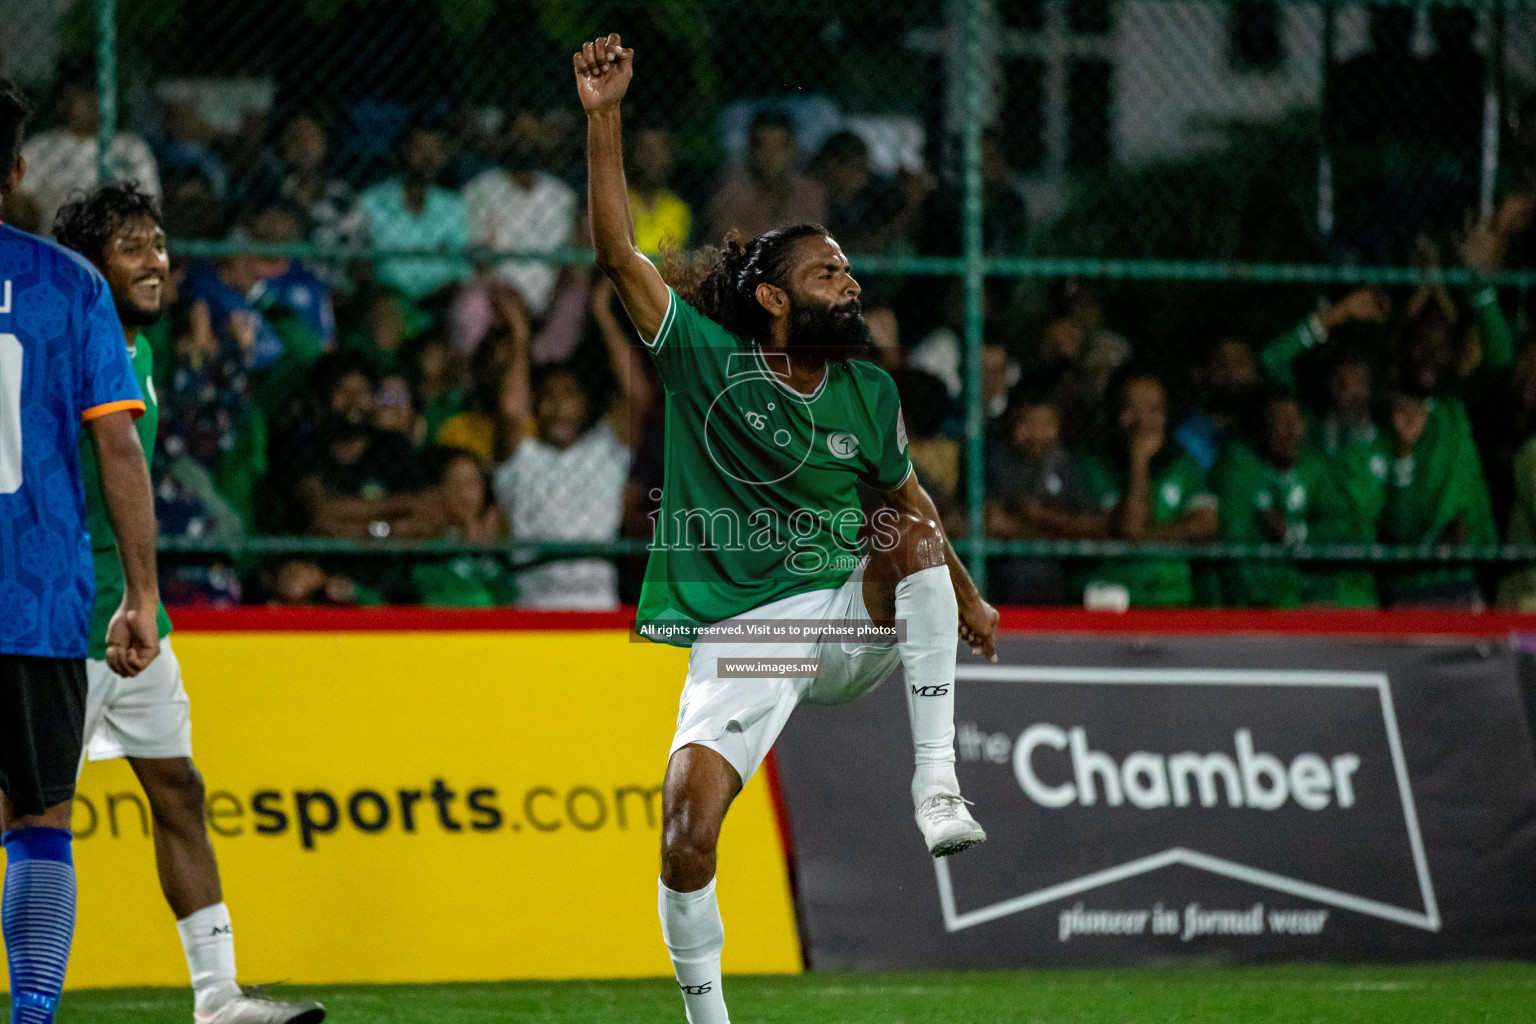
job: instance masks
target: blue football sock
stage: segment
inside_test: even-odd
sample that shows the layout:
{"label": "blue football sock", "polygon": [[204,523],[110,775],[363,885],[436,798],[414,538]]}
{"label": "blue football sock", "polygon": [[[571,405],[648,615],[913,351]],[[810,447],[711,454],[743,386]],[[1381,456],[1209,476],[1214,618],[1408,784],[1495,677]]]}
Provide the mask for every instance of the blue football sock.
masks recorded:
{"label": "blue football sock", "polygon": [[0,899],[0,916],[9,963],[12,1024],[53,1024],[66,971],[75,918],[76,886],[69,831],[50,828],[27,828],[7,832],[2,841],[7,855],[3,895]]}

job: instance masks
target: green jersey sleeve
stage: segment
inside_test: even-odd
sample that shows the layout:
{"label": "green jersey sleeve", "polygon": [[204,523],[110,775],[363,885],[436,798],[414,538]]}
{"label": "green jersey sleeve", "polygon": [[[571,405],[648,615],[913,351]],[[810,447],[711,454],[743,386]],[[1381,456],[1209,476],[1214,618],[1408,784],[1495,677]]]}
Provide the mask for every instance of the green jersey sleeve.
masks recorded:
{"label": "green jersey sleeve", "polygon": [[862,482],[868,486],[881,491],[892,491],[901,487],[914,469],[908,452],[908,441],[898,392],[894,380],[885,372],[868,364],[849,364],[852,372],[871,374],[877,382],[873,415],[880,442],[869,469]]}
{"label": "green jersey sleeve", "polygon": [[717,387],[722,379],[721,368],[732,355],[747,352],[747,346],[742,340],[681,299],[670,287],[670,301],[660,329],[653,340],[644,343],[652,358],[665,389],[672,394],[687,391],[700,386]]}
{"label": "green jersey sleeve", "polygon": [[1513,332],[1499,302],[1498,290],[1491,286],[1476,293],[1472,300],[1476,313],[1483,358],[1482,367],[1491,371],[1501,371],[1510,364],[1514,357],[1514,341]]}
{"label": "green jersey sleeve", "polygon": [[1325,339],[1320,322],[1315,315],[1271,341],[1263,350],[1260,356],[1260,363],[1267,377],[1275,383],[1288,389],[1295,388],[1293,363],[1303,353]]}

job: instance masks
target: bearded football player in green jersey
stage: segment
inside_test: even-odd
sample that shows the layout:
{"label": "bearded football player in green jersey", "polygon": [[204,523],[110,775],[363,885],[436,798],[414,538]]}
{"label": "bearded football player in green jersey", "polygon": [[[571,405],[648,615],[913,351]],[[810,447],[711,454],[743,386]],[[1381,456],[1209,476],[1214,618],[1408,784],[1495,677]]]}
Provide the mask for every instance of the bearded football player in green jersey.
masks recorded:
{"label": "bearded football player in green jersey", "polygon": [[[937,512],[912,471],[895,382],[860,355],[869,338],[848,261],[826,230],[812,224],[778,228],[668,271],[675,290],[636,248],[624,176],[619,107],[633,75],[633,54],[614,34],[587,44],[574,57],[578,93],[588,116],[589,201],[596,261],[613,283],[655,364],[666,393],[664,482],[636,629],[650,638],[693,645],[663,791],[663,840],[659,903],[663,931],[691,1024],[728,1021],[719,978],[723,931],[715,895],[716,843],[726,811],[798,703],[843,703],[875,689],[899,664],[905,672],[917,763],[912,789],[916,820],[934,857],[956,853],[986,839],[966,808],[955,776],[953,711],[957,636],[991,659],[998,613],[981,598],[943,533]],[[765,676],[759,658],[805,660]],[[763,629],[783,629],[788,640],[754,641]]]}
{"label": "bearded football player in green jersey", "polygon": [[[87,754],[94,760],[125,756],[145,790],[152,812],[156,861],[163,892],[176,917],[193,987],[195,1024],[317,1024],[326,1016],[319,1004],[282,1002],[243,992],[236,982],[233,931],[205,821],[203,782],[192,761],[189,703],[169,637],[171,624],[162,606],[156,618],[162,653],[147,669],[131,679],[117,675],[106,661],[108,623],[124,592],[123,569],[108,519],[93,445],[81,442],[81,461],[93,553],[96,594],[86,663],[88,684],[84,733]],[[53,227],[57,241],[86,257],[106,277],[147,410],[136,423],[146,460],[153,455],[159,412],[150,342],[139,332],[161,319],[169,273],[165,234],[155,201],[129,184],[111,184],[61,207]]]}

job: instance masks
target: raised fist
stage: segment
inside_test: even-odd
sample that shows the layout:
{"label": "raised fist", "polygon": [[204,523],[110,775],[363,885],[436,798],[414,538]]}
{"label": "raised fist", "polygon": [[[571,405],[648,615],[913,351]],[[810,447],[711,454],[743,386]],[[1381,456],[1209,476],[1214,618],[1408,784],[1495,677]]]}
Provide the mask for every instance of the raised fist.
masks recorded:
{"label": "raised fist", "polygon": [[585,44],[573,57],[578,93],[582,105],[589,112],[617,108],[628,88],[633,72],[633,50],[623,48],[618,34],[614,33]]}

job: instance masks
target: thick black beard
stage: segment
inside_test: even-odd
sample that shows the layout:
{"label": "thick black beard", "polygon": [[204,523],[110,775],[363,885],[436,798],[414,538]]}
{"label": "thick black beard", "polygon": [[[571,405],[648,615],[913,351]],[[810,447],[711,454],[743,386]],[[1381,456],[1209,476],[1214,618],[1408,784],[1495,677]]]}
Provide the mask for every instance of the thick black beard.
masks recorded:
{"label": "thick black beard", "polygon": [[830,360],[845,360],[851,358],[867,358],[874,348],[874,343],[857,298],[841,305],[821,307],[803,304],[792,298],[788,324],[787,348],[797,352]]}
{"label": "thick black beard", "polygon": [[142,310],[130,303],[115,303],[120,322],[127,328],[140,329],[152,326],[161,320],[165,313],[165,307],[163,303],[160,308],[151,313]]}

